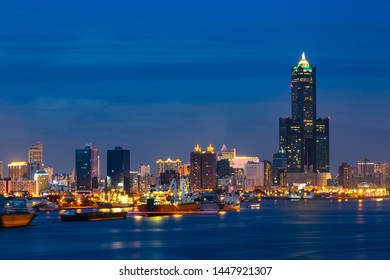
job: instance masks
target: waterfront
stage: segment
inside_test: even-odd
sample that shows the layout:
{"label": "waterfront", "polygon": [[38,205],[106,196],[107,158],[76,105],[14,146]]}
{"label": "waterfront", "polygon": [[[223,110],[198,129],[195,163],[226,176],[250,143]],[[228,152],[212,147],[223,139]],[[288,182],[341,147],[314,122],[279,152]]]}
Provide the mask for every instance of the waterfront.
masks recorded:
{"label": "waterfront", "polygon": [[346,201],[328,200],[320,201],[302,200],[298,201],[280,200],[263,200],[260,209],[245,209],[238,212],[232,212],[209,215],[197,215],[142,217],[131,214],[124,220],[66,223],[60,221],[58,212],[41,212],[29,227],[1,229],[0,259],[28,260],[41,259],[71,260],[76,259],[181,259],[185,260],[196,259],[290,259],[306,260],[311,259],[321,260],[330,259],[390,259],[390,246],[387,241],[390,234],[390,200],[352,200]]}

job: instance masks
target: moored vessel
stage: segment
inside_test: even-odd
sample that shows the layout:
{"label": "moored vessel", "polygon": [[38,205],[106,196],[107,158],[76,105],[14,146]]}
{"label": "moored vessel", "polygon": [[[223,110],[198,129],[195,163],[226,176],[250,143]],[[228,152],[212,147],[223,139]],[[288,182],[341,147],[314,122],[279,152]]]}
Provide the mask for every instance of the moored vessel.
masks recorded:
{"label": "moored vessel", "polygon": [[27,208],[26,203],[26,198],[18,198],[14,197],[7,200],[6,201],[2,195],[0,195],[0,227],[6,228],[28,226],[31,222],[36,216],[36,214]]}
{"label": "moored vessel", "polygon": [[97,209],[85,209],[81,210],[68,210],[61,214],[61,221],[65,222],[78,221],[88,221],[107,220],[122,219],[126,219],[127,212],[123,211],[117,211],[109,210],[105,211]]}

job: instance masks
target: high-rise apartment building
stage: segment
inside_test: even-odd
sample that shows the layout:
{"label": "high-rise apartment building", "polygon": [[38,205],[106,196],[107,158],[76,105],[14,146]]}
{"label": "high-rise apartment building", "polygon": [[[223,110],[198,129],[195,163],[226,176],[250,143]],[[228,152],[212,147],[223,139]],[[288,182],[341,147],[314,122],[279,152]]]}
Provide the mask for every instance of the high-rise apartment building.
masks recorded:
{"label": "high-rise apartment building", "polygon": [[180,159],[172,160],[169,158],[166,160],[158,159],[156,162],[156,166],[157,176],[160,176],[161,173],[165,173],[167,171],[174,170],[172,171],[179,172],[179,168],[182,164],[182,162]]}
{"label": "high-rise apartment building", "polygon": [[90,192],[94,188],[98,188],[98,149],[93,147],[92,144],[86,144],[84,148],[75,150],[75,167],[76,187],[78,192]]}
{"label": "high-rise apartment building", "polygon": [[3,167],[3,161],[0,161],[0,179],[3,179],[4,178]]}
{"label": "high-rise apartment building", "polygon": [[341,166],[340,165],[338,169],[339,175],[339,184],[345,188],[351,188],[353,185],[353,176],[352,168],[347,162],[343,162]]}
{"label": "high-rise apartment building", "polygon": [[214,152],[214,148],[210,145],[208,146],[206,151],[202,151],[202,149],[198,144],[190,155],[191,172],[190,175],[190,183],[192,190],[216,190],[216,155]]}
{"label": "high-rise apartment building", "polygon": [[123,191],[130,194],[131,179],[130,181],[130,150],[126,150],[119,146],[118,146],[113,150],[107,150],[107,187],[110,189],[114,189],[119,191]]}
{"label": "high-rise apartment building", "polygon": [[291,77],[292,117],[280,118],[279,123],[279,149],[286,151],[287,165],[287,172],[292,173],[302,173],[306,172],[317,173],[329,173],[329,118],[317,119],[316,116],[316,67],[309,64],[303,52],[301,59],[298,64],[292,68]]}

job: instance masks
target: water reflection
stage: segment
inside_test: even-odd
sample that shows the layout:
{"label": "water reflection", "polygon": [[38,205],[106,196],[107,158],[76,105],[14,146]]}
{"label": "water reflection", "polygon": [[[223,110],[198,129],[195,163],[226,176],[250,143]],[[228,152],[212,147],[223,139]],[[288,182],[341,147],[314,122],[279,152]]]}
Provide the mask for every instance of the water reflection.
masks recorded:
{"label": "water reflection", "polygon": [[358,211],[363,211],[363,200],[361,199],[359,200],[358,201]]}
{"label": "water reflection", "polygon": [[[390,232],[390,200],[376,201],[367,199],[360,201],[356,200],[344,201],[281,201],[265,200],[261,202],[261,209],[257,210],[245,209],[239,212],[227,212],[216,215],[184,215],[147,217],[131,215],[126,219],[94,222],[62,223],[58,218],[58,213],[39,213],[30,227],[1,230],[0,259],[163,259],[343,259],[390,259],[390,245],[387,245]],[[58,220],[57,224],[48,222],[49,218]]]}

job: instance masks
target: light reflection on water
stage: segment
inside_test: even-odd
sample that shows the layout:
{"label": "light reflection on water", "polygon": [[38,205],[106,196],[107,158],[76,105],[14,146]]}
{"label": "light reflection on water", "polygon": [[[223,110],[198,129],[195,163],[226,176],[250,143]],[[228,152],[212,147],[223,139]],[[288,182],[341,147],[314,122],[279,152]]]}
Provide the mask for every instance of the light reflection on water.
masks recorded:
{"label": "light reflection on water", "polygon": [[30,227],[5,229],[0,230],[0,259],[7,259],[220,259],[390,259],[390,246],[387,241],[390,234],[390,200],[377,201],[373,200],[326,201],[269,201],[263,200],[260,209],[243,209],[239,212],[229,212],[211,215],[183,215],[147,217],[130,215],[124,220],[69,223],[61,223],[58,212],[40,213]]}

